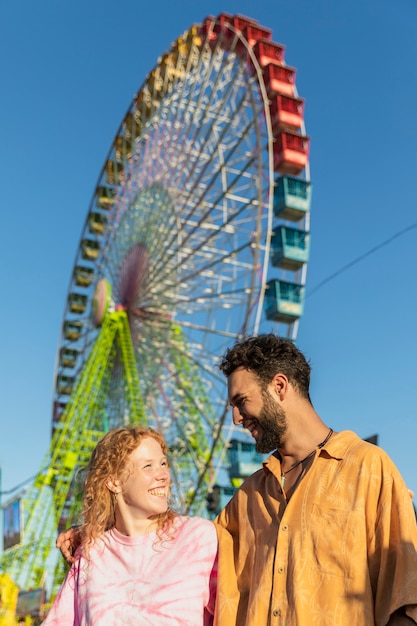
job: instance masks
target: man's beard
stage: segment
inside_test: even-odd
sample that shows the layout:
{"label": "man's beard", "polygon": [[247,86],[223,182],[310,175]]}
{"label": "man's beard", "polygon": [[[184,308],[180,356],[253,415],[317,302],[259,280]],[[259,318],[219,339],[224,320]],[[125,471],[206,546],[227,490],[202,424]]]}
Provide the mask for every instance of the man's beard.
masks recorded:
{"label": "man's beard", "polygon": [[262,393],[263,401],[263,405],[257,421],[262,429],[261,437],[257,440],[255,447],[257,452],[262,454],[271,452],[281,446],[282,439],[286,432],[288,426],[285,412],[274,400],[266,389]]}

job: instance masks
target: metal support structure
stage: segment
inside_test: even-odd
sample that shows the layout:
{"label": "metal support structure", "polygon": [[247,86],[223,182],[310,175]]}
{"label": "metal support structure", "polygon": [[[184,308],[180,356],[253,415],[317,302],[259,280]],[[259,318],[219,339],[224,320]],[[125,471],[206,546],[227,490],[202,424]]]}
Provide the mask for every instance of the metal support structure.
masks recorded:
{"label": "metal support structure", "polygon": [[[24,521],[23,542],[5,551],[0,560],[0,570],[5,571],[22,590],[38,587],[47,570],[56,571],[52,584],[55,588],[62,580],[63,568],[53,564],[54,558],[51,551],[54,546],[60,523],[67,525],[76,522],[79,508],[76,485],[76,471],[87,464],[92,451],[98,441],[107,430],[103,400],[106,396],[106,388],[114,363],[116,352],[120,357],[124,372],[129,410],[129,422],[146,424],[140,386],[126,312],[120,310],[106,315],[96,342],[84,367],[52,439],[49,449],[34,482],[23,498]],[[55,579],[59,572],[59,580]]]}

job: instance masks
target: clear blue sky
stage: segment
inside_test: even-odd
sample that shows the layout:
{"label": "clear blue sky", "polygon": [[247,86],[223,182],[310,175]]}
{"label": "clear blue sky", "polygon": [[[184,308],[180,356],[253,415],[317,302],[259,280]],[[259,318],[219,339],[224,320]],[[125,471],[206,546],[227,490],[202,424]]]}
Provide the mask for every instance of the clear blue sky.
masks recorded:
{"label": "clear blue sky", "polygon": [[315,290],[328,277],[417,221],[416,199],[417,153],[417,41],[415,35],[417,8],[416,0],[292,0],[144,2],[129,0],[74,0],[70,2],[17,0],[0,4],[1,37],[0,161],[1,199],[0,258],[2,293],[0,336],[0,457],[3,490],[8,490],[38,472],[49,443],[55,358],[71,271],[90,199],[110,144],[132,98],[159,57],[183,31],[206,16],[224,11],[251,16],[273,30],[273,40],[286,45],[286,62],[297,68],[297,88],[306,101],[305,122],[311,141],[311,177],[313,184],[311,223],[311,254],[307,278],[307,298],[297,343],[313,364],[312,397],[317,412],[334,430],[353,429],[362,437],[378,433],[381,445],[395,461],[410,488],[417,492],[417,411],[416,257],[417,229],[411,229]]}

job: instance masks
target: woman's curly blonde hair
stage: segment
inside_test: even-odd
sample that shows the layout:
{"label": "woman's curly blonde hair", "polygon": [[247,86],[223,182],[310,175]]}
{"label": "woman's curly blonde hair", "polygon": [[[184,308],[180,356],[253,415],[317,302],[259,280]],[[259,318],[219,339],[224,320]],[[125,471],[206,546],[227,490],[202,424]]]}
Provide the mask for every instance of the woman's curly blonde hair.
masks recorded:
{"label": "woman's curly blonde hair", "polygon": [[[137,426],[133,427],[122,427],[109,431],[97,444],[91,456],[90,462],[84,471],[82,523],[77,530],[85,555],[89,553],[89,546],[107,530],[115,526],[115,512],[116,500],[114,495],[106,485],[110,479],[119,481],[123,483],[127,478],[130,472],[128,461],[130,455],[142,442],[146,438],[152,438],[159,443],[164,454],[167,455],[168,447],[162,435],[153,429]],[[167,511],[153,517],[157,522],[157,532],[160,539],[165,535],[170,539],[172,526],[177,513],[169,506]]]}

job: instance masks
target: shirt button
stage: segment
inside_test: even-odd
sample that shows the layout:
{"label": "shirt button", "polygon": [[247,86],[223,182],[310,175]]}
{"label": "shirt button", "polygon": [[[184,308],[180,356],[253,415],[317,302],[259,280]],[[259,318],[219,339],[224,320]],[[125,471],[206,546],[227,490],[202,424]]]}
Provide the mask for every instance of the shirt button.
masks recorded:
{"label": "shirt button", "polygon": [[288,527],[286,524],[281,527],[283,531],[287,531]]}
{"label": "shirt button", "polygon": [[283,567],[279,567],[278,570],[279,573],[283,573],[285,572],[285,568]]}
{"label": "shirt button", "polygon": [[281,611],[279,610],[274,610],[273,612],[273,616],[278,617],[281,615]]}

